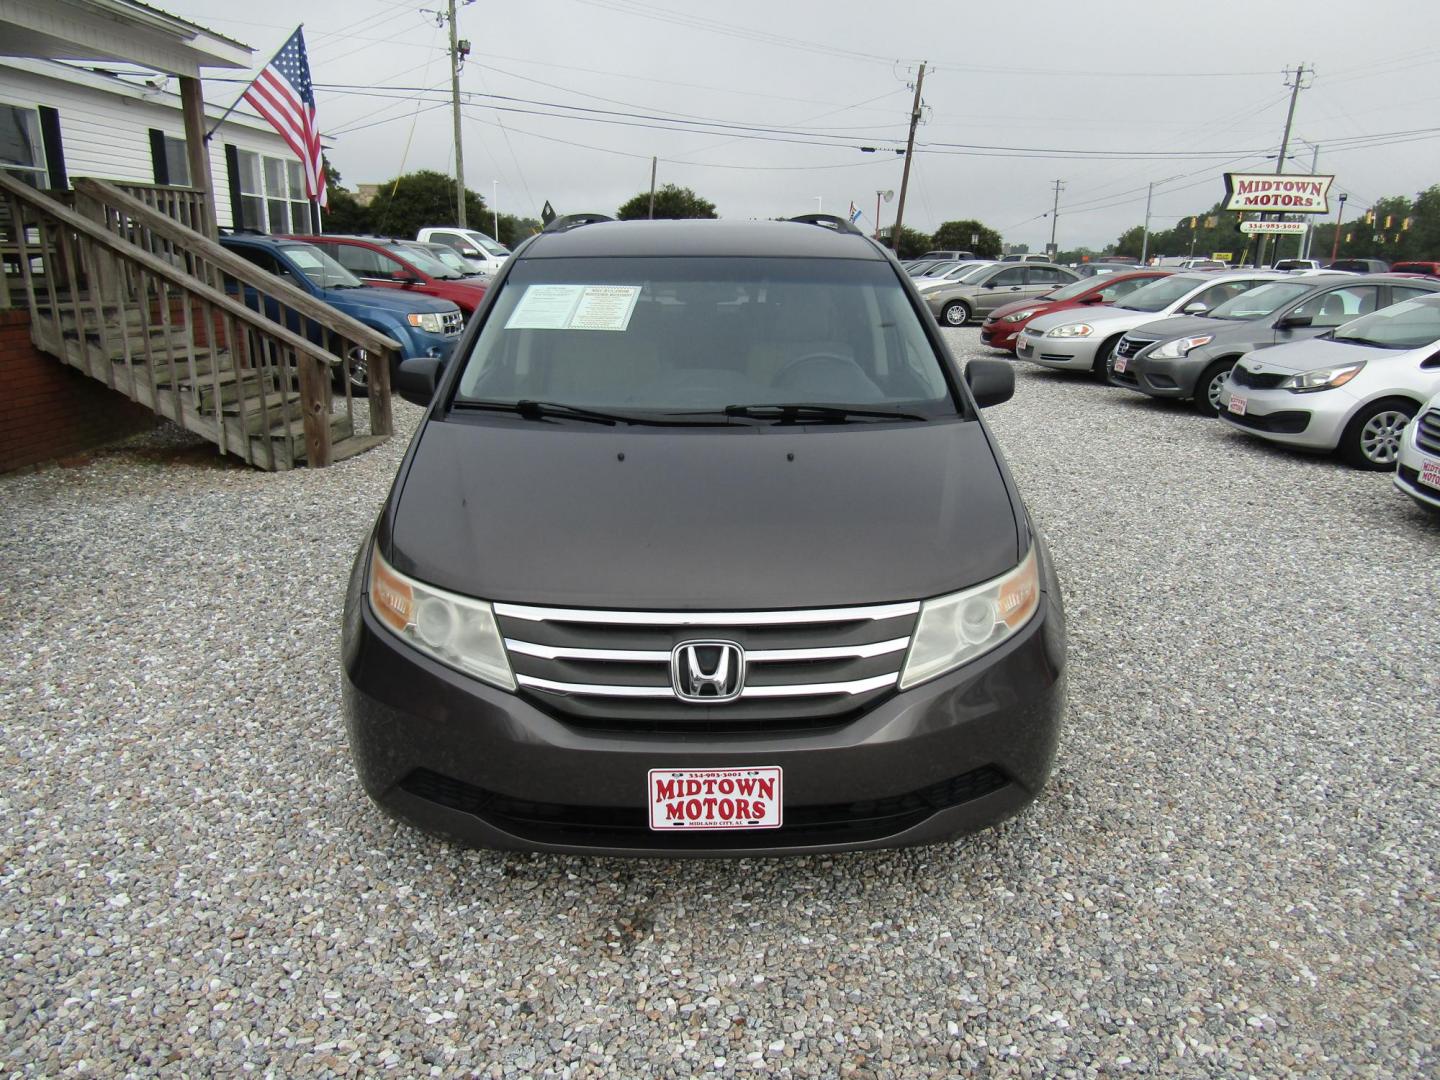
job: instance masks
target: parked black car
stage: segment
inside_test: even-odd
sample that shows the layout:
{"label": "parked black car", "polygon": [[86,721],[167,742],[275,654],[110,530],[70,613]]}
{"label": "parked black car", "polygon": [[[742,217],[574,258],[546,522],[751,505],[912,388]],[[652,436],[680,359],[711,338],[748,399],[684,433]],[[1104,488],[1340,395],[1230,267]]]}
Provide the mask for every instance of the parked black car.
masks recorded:
{"label": "parked black car", "polygon": [[428,408],[349,581],[343,633],[345,708],[354,759],[365,790],[391,814],[428,829],[485,846],[607,853],[795,853],[933,842],[997,822],[1032,801],[1049,774],[1064,703],[1065,640],[1062,598],[1052,562],[978,410],[1011,397],[1014,376],[1007,362],[973,360],[962,373],[910,281],[890,255],[843,220],[816,215],[790,222],[556,222],[520,247],[495,281],[448,367],[429,359],[402,364],[396,388]]}

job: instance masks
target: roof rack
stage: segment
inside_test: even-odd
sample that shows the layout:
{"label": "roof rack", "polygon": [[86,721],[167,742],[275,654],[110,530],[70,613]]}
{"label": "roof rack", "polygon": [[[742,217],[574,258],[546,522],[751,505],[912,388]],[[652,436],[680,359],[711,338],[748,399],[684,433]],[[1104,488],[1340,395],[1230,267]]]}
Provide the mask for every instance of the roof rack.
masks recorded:
{"label": "roof rack", "polygon": [[585,225],[603,222],[611,222],[616,220],[609,216],[597,213],[579,213],[577,214],[563,215],[556,218],[544,227],[542,232],[547,233],[562,232]]}
{"label": "roof rack", "polygon": [[847,219],[836,215],[820,213],[809,213],[786,219],[786,220],[797,223],[811,224],[833,229],[837,232],[865,235]]}

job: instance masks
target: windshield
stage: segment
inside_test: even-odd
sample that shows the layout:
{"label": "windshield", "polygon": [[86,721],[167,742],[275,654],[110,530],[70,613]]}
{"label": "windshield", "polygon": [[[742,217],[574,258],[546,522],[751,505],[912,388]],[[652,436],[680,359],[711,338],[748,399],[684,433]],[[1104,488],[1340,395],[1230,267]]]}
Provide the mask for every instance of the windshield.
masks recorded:
{"label": "windshield", "polygon": [[449,280],[459,279],[462,275],[449,267],[426,249],[403,243],[391,243],[384,245],[386,249],[400,256],[427,275],[434,278]]}
{"label": "windshield", "polygon": [[1217,306],[1206,315],[1212,318],[1238,320],[1252,320],[1269,316],[1281,307],[1313,290],[1314,284],[1286,282],[1277,282],[1263,285],[1234,297]]}
{"label": "windshield", "polygon": [[1101,286],[1092,278],[1083,277],[1078,280],[1067,284],[1051,292],[1045,294],[1044,299],[1048,301],[1053,300],[1068,300]]}
{"label": "windshield", "polygon": [[1183,297],[1207,279],[1199,276],[1176,274],[1153,282],[1136,290],[1116,307],[1144,312],[1158,312]]}
{"label": "windshield", "polygon": [[955,415],[956,410],[941,363],[891,264],[878,259],[684,258],[531,259],[514,265],[461,372],[455,403],[536,401],[627,413],[724,413],[725,407],[773,404],[884,407],[927,416]]}
{"label": "windshield", "polygon": [[428,254],[442,262],[448,267],[464,276],[476,276],[481,272],[479,267],[456,251],[443,245],[433,245],[424,249]]}
{"label": "windshield", "polygon": [[288,244],[282,248],[283,252],[311,283],[322,288],[357,288],[363,285],[359,278],[322,251],[312,245]]}
{"label": "windshield", "polygon": [[906,271],[909,276],[914,277],[920,276],[924,274],[926,270],[936,265],[934,261],[923,261],[914,263],[907,267]]}
{"label": "windshield", "polygon": [[1432,297],[1400,303],[1353,320],[1337,328],[1333,333],[1333,339],[1338,342],[1396,349],[1418,349],[1440,341],[1440,303]]}
{"label": "windshield", "polygon": [[512,254],[508,248],[485,235],[480,233],[471,232],[466,234],[470,240],[490,255],[503,258]]}

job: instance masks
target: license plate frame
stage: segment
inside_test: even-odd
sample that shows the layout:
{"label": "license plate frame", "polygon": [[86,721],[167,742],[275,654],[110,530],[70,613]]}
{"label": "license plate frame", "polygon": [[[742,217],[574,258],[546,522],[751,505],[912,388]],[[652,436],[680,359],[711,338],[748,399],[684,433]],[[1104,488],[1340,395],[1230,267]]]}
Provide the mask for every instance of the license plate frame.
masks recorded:
{"label": "license plate frame", "polygon": [[1420,467],[1417,471],[1417,478],[1420,484],[1431,488],[1440,491],[1440,459],[1423,456],[1420,463]]}
{"label": "license plate frame", "polygon": [[779,766],[747,766],[739,767],[650,769],[647,778],[647,800],[649,827],[654,832],[733,831],[770,830],[781,828],[783,821],[783,768]]}
{"label": "license plate frame", "polygon": [[1114,355],[1113,360],[1113,371],[1117,373],[1125,373],[1128,366],[1128,359],[1117,351]]}
{"label": "license plate frame", "polygon": [[1227,407],[1228,412],[1241,417],[1247,414],[1248,402],[1246,398],[1238,394],[1232,392]]}

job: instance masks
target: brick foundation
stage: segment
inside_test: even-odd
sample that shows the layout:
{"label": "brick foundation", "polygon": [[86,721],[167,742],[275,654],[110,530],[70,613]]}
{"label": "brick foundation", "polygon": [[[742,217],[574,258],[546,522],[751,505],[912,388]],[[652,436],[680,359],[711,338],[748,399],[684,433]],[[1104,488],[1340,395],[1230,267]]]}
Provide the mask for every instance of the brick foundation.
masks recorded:
{"label": "brick foundation", "polygon": [[30,314],[23,310],[0,310],[0,474],[88,450],[152,427],[161,421],[153,413],[35,348],[30,339]]}

